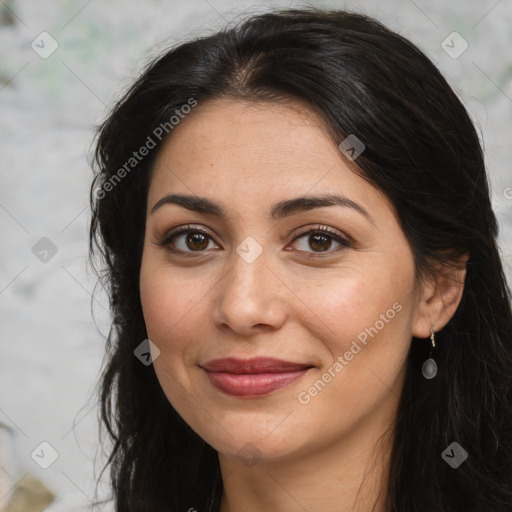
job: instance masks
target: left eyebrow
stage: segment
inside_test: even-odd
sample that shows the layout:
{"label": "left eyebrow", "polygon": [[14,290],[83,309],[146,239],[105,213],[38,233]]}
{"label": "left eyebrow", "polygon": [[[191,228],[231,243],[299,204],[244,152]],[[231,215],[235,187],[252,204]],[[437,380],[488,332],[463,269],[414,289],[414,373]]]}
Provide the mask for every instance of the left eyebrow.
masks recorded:
{"label": "left eyebrow", "polygon": [[351,208],[367,218],[368,221],[375,224],[373,219],[369,213],[364,207],[344,196],[331,194],[327,194],[319,196],[304,196],[282,201],[274,205],[271,212],[271,218],[276,219],[283,218],[299,211],[305,211],[315,208],[333,206],[339,206]]}
{"label": "left eyebrow", "polygon": [[[356,211],[362,215],[371,223],[375,226],[375,222],[369,213],[364,207],[344,196],[329,194],[318,196],[302,196],[282,201],[277,203],[272,207],[271,214],[271,218],[275,220],[290,216],[295,213],[321,207],[338,206],[347,207]],[[226,210],[222,206],[207,198],[180,194],[170,194],[161,198],[151,209],[150,213],[152,214],[161,207],[166,204],[176,204],[188,209],[202,213],[213,215],[223,219],[227,218]]]}

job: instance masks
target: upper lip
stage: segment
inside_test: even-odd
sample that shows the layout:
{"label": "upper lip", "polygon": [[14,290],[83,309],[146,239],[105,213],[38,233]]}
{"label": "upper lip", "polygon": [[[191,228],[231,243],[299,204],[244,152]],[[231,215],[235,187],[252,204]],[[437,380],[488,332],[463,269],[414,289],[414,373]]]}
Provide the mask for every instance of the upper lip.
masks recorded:
{"label": "upper lip", "polygon": [[210,372],[224,372],[236,374],[280,373],[285,372],[297,371],[312,367],[314,365],[286,361],[267,357],[254,358],[248,359],[240,359],[230,357],[211,360],[199,366]]}

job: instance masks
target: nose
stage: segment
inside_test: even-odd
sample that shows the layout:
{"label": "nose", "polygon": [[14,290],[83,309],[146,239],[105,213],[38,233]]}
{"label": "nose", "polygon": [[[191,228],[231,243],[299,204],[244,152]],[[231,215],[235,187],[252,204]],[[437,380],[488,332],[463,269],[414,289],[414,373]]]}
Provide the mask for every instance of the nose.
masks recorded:
{"label": "nose", "polygon": [[215,288],[217,292],[214,310],[214,323],[221,329],[229,329],[240,335],[249,336],[265,330],[279,329],[285,322],[288,314],[287,309],[286,296],[291,293],[278,276],[276,271],[270,268],[268,259],[264,251],[252,262],[247,261],[234,250],[230,257],[230,270]]}

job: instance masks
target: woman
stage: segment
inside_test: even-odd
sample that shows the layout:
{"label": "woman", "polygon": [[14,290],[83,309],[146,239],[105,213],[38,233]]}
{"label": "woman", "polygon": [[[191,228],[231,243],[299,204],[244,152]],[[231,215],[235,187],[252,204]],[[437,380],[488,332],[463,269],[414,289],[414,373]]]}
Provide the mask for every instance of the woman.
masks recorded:
{"label": "woman", "polygon": [[101,253],[114,317],[108,345],[108,360],[101,384],[101,416],[113,443],[109,462],[115,502],[118,511],[400,511],[509,511],[512,505],[511,299],[496,244],[497,231],[480,144],[467,112],[435,66],[410,42],[365,15],[309,9],[274,12],[252,17],[238,26],[173,48],[152,63],[115,107],[99,131],[96,152],[97,173],[92,186],[91,253]]}

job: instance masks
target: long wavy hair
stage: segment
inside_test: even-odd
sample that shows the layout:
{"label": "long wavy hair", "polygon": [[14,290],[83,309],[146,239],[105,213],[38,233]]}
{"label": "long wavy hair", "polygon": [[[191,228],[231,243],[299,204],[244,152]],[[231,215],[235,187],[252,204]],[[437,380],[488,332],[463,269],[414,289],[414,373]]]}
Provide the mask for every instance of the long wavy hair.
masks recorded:
{"label": "long wavy hair", "polygon": [[[150,62],[98,129],[93,162],[95,174],[91,189],[90,255],[93,268],[108,291],[113,320],[106,346],[106,358],[98,390],[101,430],[110,440],[105,470],[109,467],[113,498],[118,512],[201,511],[218,512],[223,488],[217,452],[192,431],[165,397],[152,366],[144,366],[134,355],[134,350],[147,336],[139,294],[139,277],[145,225],[147,194],[153,163],[162,143],[155,133],[173,137],[169,114],[187,112],[183,105],[219,98],[265,102],[302,101],[324,120],[336,145],[353,133],[365,144],[365,151],[349,166],[390,198],[413,253],[417,276],[431,274],[438,264],[453,265],[461,255],[469,253],[463,297],[453,318],[436,336],[438,376],[430,381],[421,376],[421,364],[428,356],[428,342],[411,340],[404,385],[396,419],[387,488],[386,512],[510,512],[512,505],[512,332],[511,296],[497,246],[497,230],[480,141],[463,104],[434,65],[414,44],[373,19],[359,14],[309,8],[273,11],[249,17],[217,33],[174,46]],[[455,470],[440,455],[454,441],[467,451],[468,459]],[[153,146],[145,157],[132,160],[133,152],[148,144],[151,137]]]}

